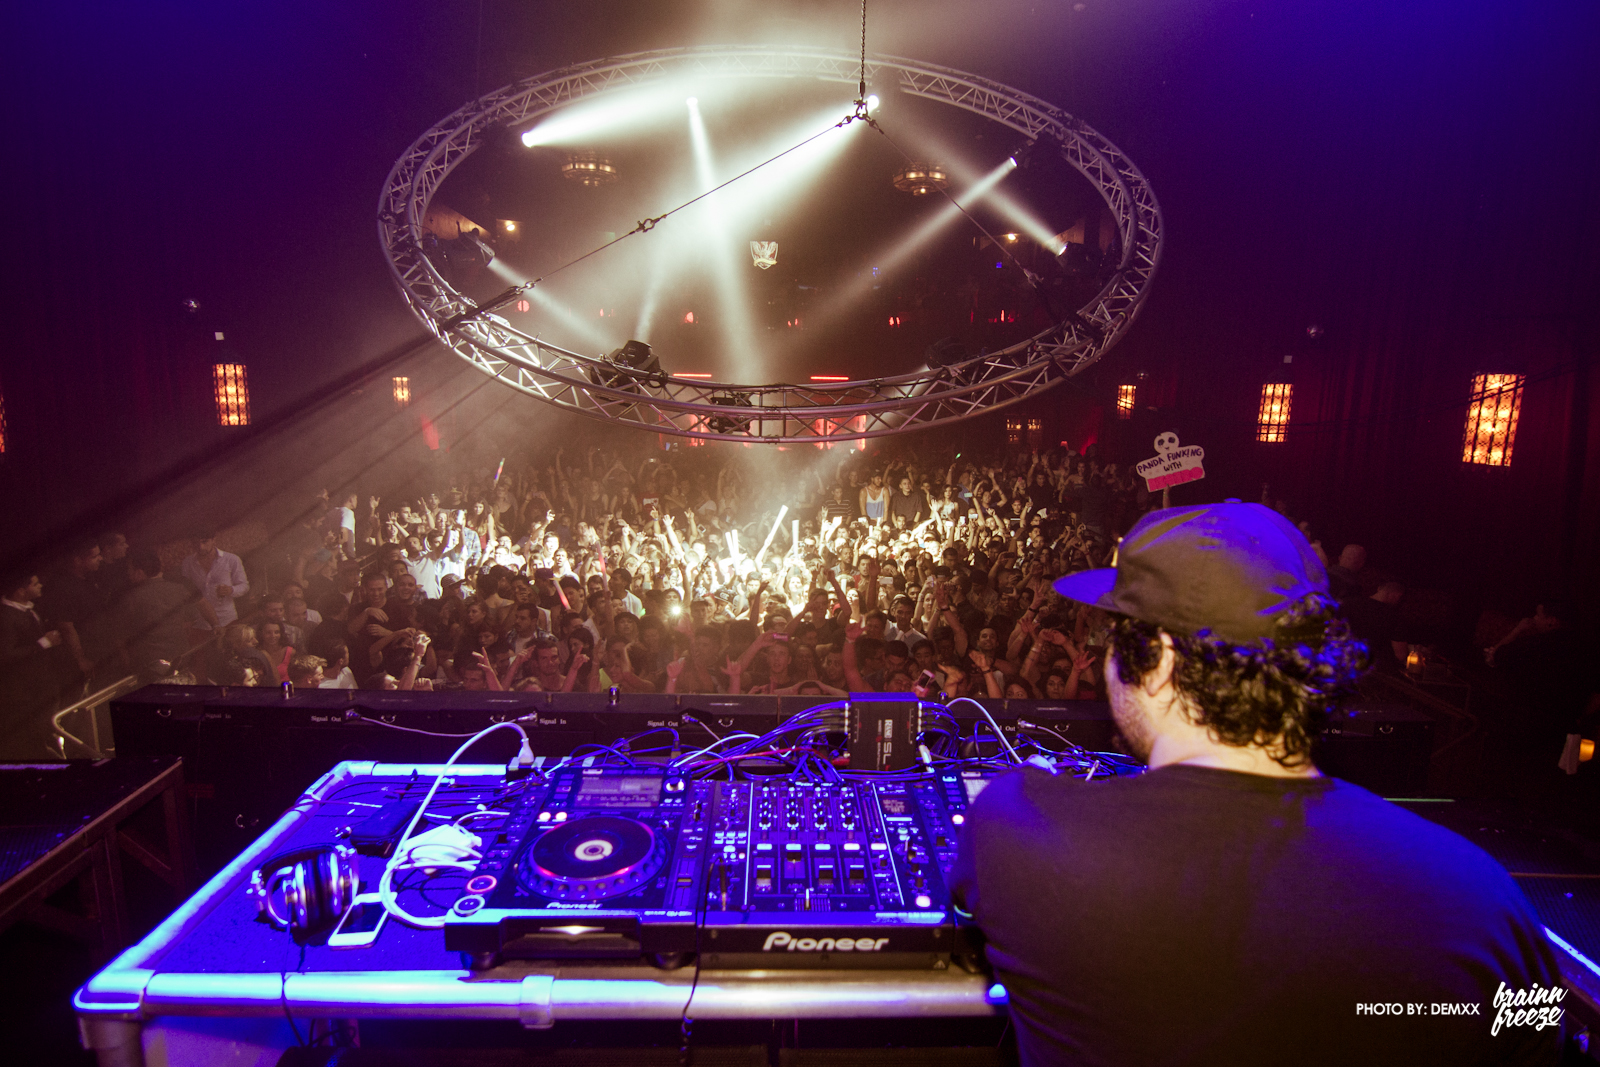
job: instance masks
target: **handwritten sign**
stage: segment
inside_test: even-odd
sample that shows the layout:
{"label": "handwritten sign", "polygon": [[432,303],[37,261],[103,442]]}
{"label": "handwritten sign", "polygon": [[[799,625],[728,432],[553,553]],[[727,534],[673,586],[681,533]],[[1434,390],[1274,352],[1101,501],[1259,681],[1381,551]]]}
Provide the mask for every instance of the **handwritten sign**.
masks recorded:
{"label": "handwritten sign", "polygon": [[1135,468],[1137,474],[1146,480],[1150,492],[1167,489],[1172,486],[1204,478],[1205,474],[1203,467],[1204,449],[1199,446],[1180,446],[1177,434],[1168,432],[1158,436],[1153,443],[1159,455],[1138,463]]}

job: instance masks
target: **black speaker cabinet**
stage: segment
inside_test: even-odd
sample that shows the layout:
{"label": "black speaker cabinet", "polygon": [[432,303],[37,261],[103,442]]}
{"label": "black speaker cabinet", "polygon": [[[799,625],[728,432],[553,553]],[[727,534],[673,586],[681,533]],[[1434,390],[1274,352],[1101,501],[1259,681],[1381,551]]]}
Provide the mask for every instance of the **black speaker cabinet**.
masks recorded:
{"label": "black speaker cabinet", "polygon": [[1352,707],[1334,718],[1313,747],[1313,757],[1320,771],[1351,782],[1386,797],[1413,797],[1427,795],[1429,766],[1434,744],[1434,722],[1430,717],[1414,709],[1400,705],[1363,703]]}

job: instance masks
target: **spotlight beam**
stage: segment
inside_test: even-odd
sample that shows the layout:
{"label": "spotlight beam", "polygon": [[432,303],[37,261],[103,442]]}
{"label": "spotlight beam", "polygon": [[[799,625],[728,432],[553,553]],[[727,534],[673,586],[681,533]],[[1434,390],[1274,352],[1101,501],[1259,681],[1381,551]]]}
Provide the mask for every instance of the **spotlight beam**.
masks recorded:
{"label": "spotlight beam", "polygon": [[[551,319],[558,323],[584,344],[607,350],[613,347],[612,339],[594,328],[588,319],[578,315],[536,284],[525,291],[525,295]],[[498,258],[490,264],[489,269],[513,285],[526,285],[528,280]]]}
{"label": "spotlight beam", "polygon": [[[1005,189],[995,188],[986,195],[985,203],[1008,221],[1016,229],[1049,250],[1055,256],[1065,251],[1065,244],[1058,239],[1054,230]],[[978,180],[978,168],[966,160],[938,137],[930,135],[926,130],[914,127],[905,135],[923,155],[945,161],[952,174],[960,180],[969,182]]]}
{"label": "spotlight beam", "polygon": [[[728,186],[716,198],[726,211],[744,223],[759,213],[766,213],[795,193],[798,185],[817,176],[851,143],[852,131],[864,129],[865,123],[840,125],[836,117],[845,109],[841,106],[825,108],[773,135],[763,143],[747,149],[730,166],[741,167],[772,156],[771,164],[765,167],[762,182]],[[780,155],[774,155],[782,145],[795,145]]]}
{"label": "spotlight beam", "polygon": [[677,94],[673,92],[674,85],[688,85],[685,79],[674,79],[665,85],[659,83],[646,88],[608,93],[604,98],[571,104],[549,114],[534,126],[521,134],[521,141],[525,147],[562,146],[587,146],[597,137],[608,137],[631,130],[648,129],[670,111]]}
{"label": "spotlight beam", "polygon": [[866,262],[873,265],[857,272],[855,279],[835,292],[825,305],[812,313],[815,318],[826,319],[838,315],[855,303],[878,281],[904,263],[907,259],[941,232],[963,216],[964,209],[989,194],[1001,180],[1018,167],[1014,159],[1008,158],[969,187],[953,200],[947,200],[917,227],[893,244],[880,250]]}
{"label": "spotlight beam", "polygon": [[[721,304],[724,342],[731,357],[749,359],[756,354],[756,340],[750,312],[748,294],[740,268],[741,262],[734,254],[742,250],[733,247],[729,231],[727,213],[720,209],[721,198],[717,202],[707,201],[704,210],[697,213],[710,234],[709,264]],[[709,140],[697,98],[691,96],[687,102],[690,132],[700,193],[708,193],[718,186]]]}

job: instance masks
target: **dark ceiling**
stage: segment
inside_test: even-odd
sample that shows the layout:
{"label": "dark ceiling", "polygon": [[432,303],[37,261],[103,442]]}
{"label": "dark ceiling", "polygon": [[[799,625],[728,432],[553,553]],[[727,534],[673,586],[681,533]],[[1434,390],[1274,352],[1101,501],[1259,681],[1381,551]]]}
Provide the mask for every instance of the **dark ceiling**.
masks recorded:
{"label": "dark ceiling", "polygon": [[[641,50],[700,44],[770,42],[855,49],[861,9],[848,1],[514,3],[509,0],[355,0],[341,3],[58,3],[13,11],[0,72],[8,120],[10,334],[0,358],[7,427],[0,491],[28,506],[7,535],[17,545],[181,460],[216,449],[205,376],[216,334],[250,367],[252,402],[260,416],[312,402],[329,381],[418,333],[387,276],[374,233],[377,190],[394,159],[418,133],[480,93],[569,63]],[[1496,323],[1537,315],[1569,344],[1592,333],[1593,236],[1600,93],[1592,56],[1600,9],[1588,0],[1263,3],[1240,0],[1085,0],[1079,3],[868,0],[868,48],[991,76],[1077,114],[1124,149],[1150,178],[1167,218],[1167,254],[1145,315],[1106,363],[1105,376],[1138,370],[1184,383],[1191,419],[1248,417],[1248,386],[1319,323],[1341,366],[1422,367],[1423,353],[1456,352],[1466,364],[1530,330]],[[793,233],[817,264],[910,208],[870,174],[881,159],[823,191]],[[496,200],[531,215],[537,209],[487,172],[474,179]],[[541,410],[527,413],[536,426],[559,426]],[[550,197],[564,216],[573,189]]]}

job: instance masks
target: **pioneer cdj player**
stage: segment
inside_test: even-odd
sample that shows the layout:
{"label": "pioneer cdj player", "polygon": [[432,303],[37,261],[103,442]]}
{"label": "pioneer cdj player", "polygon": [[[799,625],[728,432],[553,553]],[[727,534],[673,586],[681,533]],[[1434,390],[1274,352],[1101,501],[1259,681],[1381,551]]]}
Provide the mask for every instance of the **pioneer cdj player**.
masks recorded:
{"label": "pioneer cdj player", "polygon": [[969,953],[945,886],[965,808],[991,775],[985,770],[820,781],[789,776],[739,781],[692,781],[676,770],[644,766],[563,767],[546,782],[530,784],[484,847],[484,857],[445,920],[446,948],[465,953],[479,970],[507,959],[646,957],[670,967],[697,953],[708,966],[775,968],[820,967],[943,967]]}
{"label": "pioneer cdj player", "polygon": [[448,915],[445,928],[446,948],[470,955],[476,968],[515,958],[601,958],[651,956],[667,966],[695,949],[695,920],[704,866],[706,810],[683,774],[658,767],[634,767],[569,767],[557,772],[548,783],[531,785],[512,807],[499,832],[486,842],[482,860]]}

